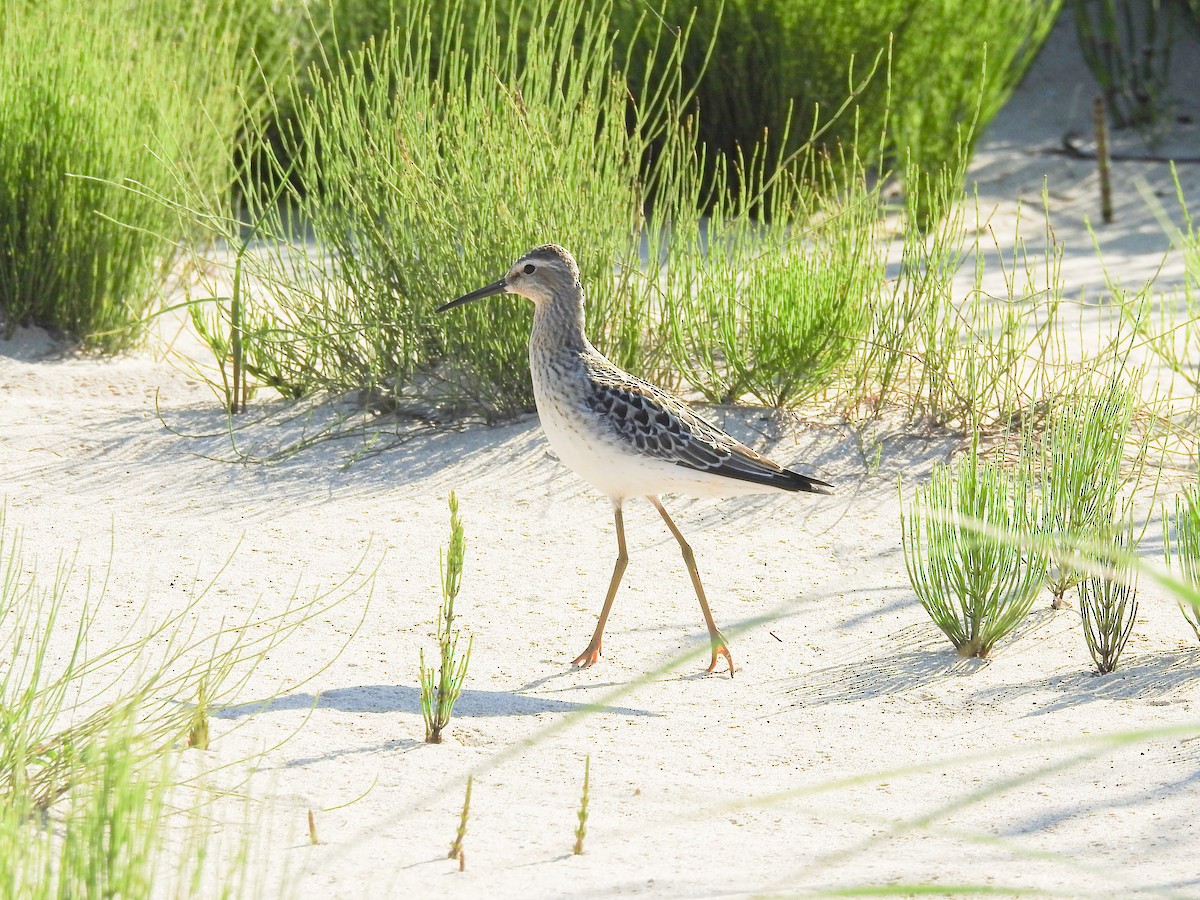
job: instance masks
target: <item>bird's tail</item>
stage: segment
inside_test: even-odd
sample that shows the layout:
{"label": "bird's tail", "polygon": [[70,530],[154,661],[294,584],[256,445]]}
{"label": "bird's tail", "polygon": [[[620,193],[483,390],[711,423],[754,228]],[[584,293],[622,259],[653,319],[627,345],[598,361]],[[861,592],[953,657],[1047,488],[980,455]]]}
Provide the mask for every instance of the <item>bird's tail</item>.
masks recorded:
{"label": "bird's tail", "polygon": [[786,486],[788,489],[800,492],[809,492],[823,494],[833,494],[833,485],[829,483],[785,468],[781,474],[788,478]]}

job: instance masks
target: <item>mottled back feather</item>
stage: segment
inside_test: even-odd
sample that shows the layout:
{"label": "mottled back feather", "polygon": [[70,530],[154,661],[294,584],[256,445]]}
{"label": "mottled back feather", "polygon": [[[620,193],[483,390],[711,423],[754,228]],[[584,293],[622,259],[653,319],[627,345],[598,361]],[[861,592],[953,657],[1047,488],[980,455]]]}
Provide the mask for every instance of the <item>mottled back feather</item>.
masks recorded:
{"label": "mottled back feather", "polygon": [[598,354],[587,357],[586,364],[591,386],[584,399],[589,410],[604,421],[626,442],[642,454],[687,468],[787,490],[825,493],[831,484],[784,468],[746,446],[697,414],[676,398],[651,383],[625,372]]}

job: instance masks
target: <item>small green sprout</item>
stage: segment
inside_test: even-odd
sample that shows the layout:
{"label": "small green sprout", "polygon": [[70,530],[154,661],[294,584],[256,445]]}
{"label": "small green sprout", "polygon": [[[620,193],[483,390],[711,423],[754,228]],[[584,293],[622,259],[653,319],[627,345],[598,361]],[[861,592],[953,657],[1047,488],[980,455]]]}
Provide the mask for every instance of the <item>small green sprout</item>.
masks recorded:
{"label": "small green sprout", "polygon": [[454,602],[460,590],[465,543],[456,495],[451,491],[449,502],[451,521],[451,539],[445,555],[439,557],[442,586],[442,603],[439,614],[438,629],[440,664],[437,671],[425,665],[423,650],[420,655],[421,704],[426,727],[425,740],[430,743],[441,743],[443,730],[448,726],[453,707],[460,695],[468,666],[473,642],[471,637],[465,655],[457,656],[458,633],[453,631]]}
{"label": "small green sprout", "polygon": [[1107,674],[1115,670],[1132,630],[1138,609],[1136,586],[1128,581],[1130,574],[1126,568],[1117,573],[1085,579],[1080,586],[1080,611],[1083,622],[1085,639],[1099,674]]}

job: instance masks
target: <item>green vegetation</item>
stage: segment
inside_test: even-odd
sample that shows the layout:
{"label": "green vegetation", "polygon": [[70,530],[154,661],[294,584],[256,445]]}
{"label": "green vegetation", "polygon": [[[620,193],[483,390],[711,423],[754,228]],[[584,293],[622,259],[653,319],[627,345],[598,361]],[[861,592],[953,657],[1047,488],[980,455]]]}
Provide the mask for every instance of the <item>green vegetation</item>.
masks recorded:
{"label": "green vegetation", "polygon": [[[674,372],[683,373],[685,384],[713,402],[733,403],[748,398],[764,406],[787,409],[809,399],[825,387],[862,345],[884,280],[883,244],[879,239],[878,198],[860,171],[843,191],[834,187],[835,167],[814,157],[785,167],[769,165],[764,153],[736,166],[740,195],[728,203],[714,203],[704,224],[688,213],[697,208],[695,197],[682,194],[699,183],[698,160],[693,156],[678,160],[679,175],[660,194],[660,202],[672,212],[673,237],[665,251],[661,284],[665,339]],[[724,193],[728,166],[719,160],[714,176],[718,196]],[[690,144],[683,142],[680,149],[687,155]]]}
{"label": "green vegetation", "polygon": [[1114,377],[1097,393],[1075,390],[1052,402],[1044,434],[1027,434],[1027,452],[1034,454],[1041,479],[1042,499],[1042,532],[1060,548],[1054,562],[1046,572],[1046,584],[1053,595],[1053,608],[1066,608],[1065,593],[1080,583],[1084,574],[1073,561],[1072,554],[1080,545],[1111,540],[1121,490],[1137,478],[1147,445],[1141,447],[1131,469],[1126,468],[1126,446],[1130,440],[1137,401],[1131,383]]}
{"label": "green vegetation", "polygon": [[[237,256],[239,322],[228,327],[240,336],[247,372],[288,395],[358,390],[379,406],[480,415],[491,420],[532,405],[525,367],[529,310],[501,299],[440,323],[431,312],[440,301],[505,270],[513,258],[551,235],[575,249],[589,289],[589,321],[595,341],[622,363],[641,357],[651,289],[635,266],[645,193],[638,174],[654,123],[662,120],[660,99],[644,101],[626,128],[628,90],[613,74],[612,52],[599,14],[574,7],[537,6],[546,23],[522,44],[519,34],[502,31],[490,10],[473,27],[474,43],[466,45],[458,28],[463,6],[412,3],[402,29],[338,61],[330,73],[316,76],[309,95],[294,95],[296,128],[283,142],[295,168],[273,170],[285,194],[251,204],[249,218],[259,239],[284,242],[304,225],[331,256],[313,259],[302,245]],[[242,243],[240,220],[206,218],[205,223],[234,247]],[[199,285],[191,296],[202,299],[231,296],[220,275]],[[212,261],[197,247],[196,271],[211,271]],[[226,359],[231,338],[213,344],[218,360]],[[614,259],[634,263],[612,278]],[[231,332],[214,326],[206,334]],[[435,33],[443,38],[434,55]]]}
{"label": "green vegetation", "polygon": [[444,557],[439,553],[439,563],[441,574],[442,599],[438,620],[439,664],[437,671],[425,665],[423,649],[420,656],[421,705],[425,723],[425,741],[432,743],[441,743],[443,731],[449,723],[453,707],[460,695],[470,659],[473,637],[469,641],[466,652],[461,658],[457,654],[458,632],[453,630],[454,614],[454,603],[460,589],[465,546],[463,527],[458,514],[458,500],[452,491],[449,500],[451,527],[451,537]]}
{"label": "green vegetation", "polygon": [[[899,167],[909,161],[927,176],[957,165],[1012,92],[1047,35],[1061,4],[1058,0],[982,4],[965,17],[958,3],[911,0],[862,0],[795,3],[784,0],[726,0],[722,3],[667,0],[653,5],[671,27],[692,26],[682,61],[683,84],[694,85],[699,122],[698,139],[711,149],[729,155],[750,154],[766,135],[781,139],[782,154],[794,153],[816,132],[818,146],[836,157],[851,147],[864,164]],[[635,21],[645,8],[635,3],[614,5],[614,20],[622,46],[631,47],[631,82],[638,95],[656,69],[636,51],[653,40],[652,33],[636,32]],[[938,78],[929,78],[929,60],[938,59]]]}
{"label": "green vegetation", "polygon": [[1116,546],[1118,553],[1110,558],[1100,560],[1106,569],[1102,575],[1085,578],[1080,585],[1080,610],[1086,642],[1099,674],[1107,674],[1115,670],[1135,623],[1138,607],[1136,584],[1130,566],[1122,564],[1121,559],[1131,551],[1131,539],[1119,531]]}
{"label": "green vegetation", "polygon": [[86,590],[78,621],[68,620],[68,609],[79,608],[79,581],[72,560],[62,559],[47,585],[37,577],[37,561],[25,557],[21,535],[7,527],[0,513],[0,682],[0,895],[16,897],[149,896],[151,885],[164,895],[237,893],[253,882],[254,849],[244,835],[240,849],[217,870],[209,856],[216,848],[209,798],[203,786],[175,775],[182,748],[208,741],[208,704],[227,704],[253,674],[256,666],[302,625],[329,612],[341,599],[322,594],[307,602],[290,601],[275,615],[228,623],[207,634],[194,621],[208,588],[200,589],[187,605],[136,635],[131,630],[115,645],[100,648],[87,636],[109,599]]}
{"label": "green vegetation", "polygon": [[1028,471],[1009,472],[996,463],[982,461],[975,445],[956,468],[937,467],[928,486],[919,489],[906,517],[901,522],[904,556],[911,584],[921,604],[963,657],[986,657],[996,642],[1013,630],[1026,615],[1044,576],[1047,561],[1042,553],[1017,545],[1011,536],[1031,533],[1037,526],[1036,498]]}
{"label": "green vegetation", "polygon": [[[234,410],[255,386],[268,386],[289,398],[354,391],[370,408],[429,418],[474,416],[493,421],[532,407],[525,363],[529,311],[517,300],[497,298],[446,321],[431,314],[440,301],[495,277],[519,254],[550,236],[576,253],[588,291],[588,327],[594,343],[619,364],[671,387],[691,389],[714,401],[748,400],[777,408],[794,407],[830,389],[857,417],[902,394],[917,418],[965,423],[972,402],[997,401],[996,421],[1011,415],[1013,385],[1035,345],[1021,345],[1015,324],[1032,309],[1055,312],[1055,286],[1013,285],[1008,304],[998,306],[975,294],[964,311],[950,294],[950,279],[965,255],[960,186],[973,135],[951,127],[945,165],[912,155],[906,175],[905,277],[884,279],[878,143],[869,128],[842,142],[805,144],[812,127],[797,112],[729,154],[699,145],[708,117],[688,118],[691,55],[707,47],[703,34],[671,30],[672,17],[600,2],[564,8],[534,0],[497,10],[466,0],[440,6],[413,0],[395,8],[395,28],[314,68],[277,105],[290,109],[290,129],[276,138],[282,154],[263,163],[278,195],[255,192],[262,170],[242,170],[249,209],[237,220],[192,212],[198,223],[237,251],[233,261],[193,245],[193,319],[218,360],[220,392]],[[1043,33],[1056,4],[1017,4],[1024,26],[1006,25],[1005,40],[1025,48],[988,69],[990,104],[1006,93]],[[352,6],[337,35],[370,32],[392,19]],[[935,108],[961,115],[956,101],[909,100],[925,111],[905,120],[924,130]],[[1004,13],[993,10],[970,26],[996,29]],[[943,215],[953,220],[926,242],[921,232]],[[317,255],[294,237],[309,233],[328,255]],[[863,109],[847,107],[839,123],[861,119]],[[623,35],[617,50],[608,38],[614,27]],[[846,33],[816,29],[823,41]]]}
{"label": "green vegetation", "polygon": [[[1187,583],[1195,587],[1200,587],[1200,484],[1188,486],[1176,497],[1174,515],[1169,517],[1164,509],[1164,550],[1167,563],[1173,565],[1177,562]],[[1200,640],[1200,606],[1182,597],[1179,602],[1180,611]]]}
{"label": "green vegetation", "polygon": [[184,183],[193,203],[208,209],[224,203],[232,177],[229,148],[245,113],[238,89],[245,77],[234,55],[241,22],[221,0],[169,0],[133,5],[115,0],[79,5],[68,0],[14,1],[0,11],[0,327],[9,332],[17,325],[37,324],[106,351],[126,347],[139,338],[157,289],[176,257],[175,243],[183,236],[176,211],[161,199],[178,197]]}
{"label": "green vegetation", "polygon": [[1087,65],[1101,86],[1106,106],[1116,127],[1138,127],[1153,137],[1161,135],[1170,112],[1169,94],[1172,50],[1185,14],[1181,4],[1168,0],[1070,0],[1080,46]]}

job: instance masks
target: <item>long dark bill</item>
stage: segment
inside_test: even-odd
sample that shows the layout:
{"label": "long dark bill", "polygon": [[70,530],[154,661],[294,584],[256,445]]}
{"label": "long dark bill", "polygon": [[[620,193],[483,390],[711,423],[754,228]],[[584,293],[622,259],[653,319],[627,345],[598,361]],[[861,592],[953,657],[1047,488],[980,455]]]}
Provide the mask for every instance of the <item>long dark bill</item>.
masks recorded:
{"label": "long dark bill", "polygon": [[439,314],[472,301],[497,294],[505,291],[505,282],[503,278],[493,283],[452,300],[438,307],[435,312]]}

